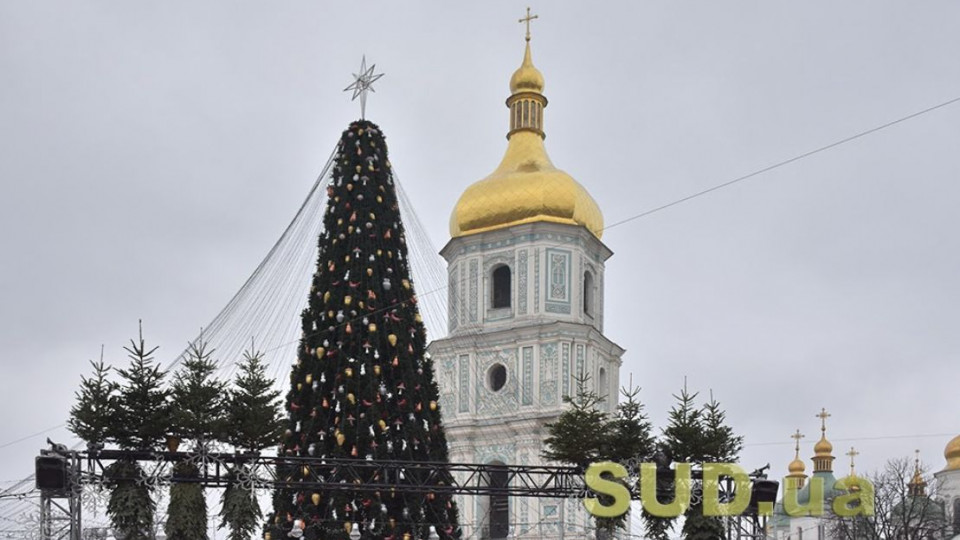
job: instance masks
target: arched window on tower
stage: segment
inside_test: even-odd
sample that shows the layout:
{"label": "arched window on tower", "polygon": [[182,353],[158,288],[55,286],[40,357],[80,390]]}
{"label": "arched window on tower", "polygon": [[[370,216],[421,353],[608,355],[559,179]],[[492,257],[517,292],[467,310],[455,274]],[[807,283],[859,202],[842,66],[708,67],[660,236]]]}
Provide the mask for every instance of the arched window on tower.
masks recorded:
{"label": "arched window on tower", "polygon": [[594,308],[594,279],[592,273],[589,271],[585,271],[583,278],[583,310],[586,315],[593,316]]}
{"label": "arched window on tower", "polygon": [[501,308],[509,308],[511,305],[511,272],[509,266],[505,265],[500,265],[495,268],[492,273],[492,306],[494,309]]}

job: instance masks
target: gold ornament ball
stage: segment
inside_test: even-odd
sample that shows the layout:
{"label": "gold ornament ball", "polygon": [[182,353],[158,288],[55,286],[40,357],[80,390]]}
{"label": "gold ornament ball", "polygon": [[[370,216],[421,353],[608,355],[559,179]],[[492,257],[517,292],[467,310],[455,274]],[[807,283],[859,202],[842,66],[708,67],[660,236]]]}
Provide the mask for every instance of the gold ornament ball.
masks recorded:
{"label": "gold ornament ball", "polygon": [[313,493],[311,497],[312,502],[315,506],[319,505],[321,499],[321,495],[318,493]]}
{"label": "gold ornament ball", "polygon": [[397,336],[394,334],[389,334],[388,337],[388,342],[389,342],[391,346],[396,346],[397,340]]}
{"label": "gold ornament ball", "polygon": [[438,407],[438,405],[436,401],[431,401],[429,405],[431,411],[436,411]]}

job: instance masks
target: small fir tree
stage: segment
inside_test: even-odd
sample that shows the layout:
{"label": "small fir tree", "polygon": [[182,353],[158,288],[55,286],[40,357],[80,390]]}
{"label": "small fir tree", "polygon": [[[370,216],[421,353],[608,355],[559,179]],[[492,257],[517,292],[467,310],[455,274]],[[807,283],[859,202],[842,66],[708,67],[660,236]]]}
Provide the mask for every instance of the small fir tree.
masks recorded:
{"label": "small fir tree", "polygon": [[[711,462],[735,462],[742,446],[742,437],[736,435],[731,427],[726,424],[725,413],[713,396],[703,407],[696,407],[697,392],[690,393],[685,384],[679,394],[674,396],[676,404],[669,413],[668,422],[660,442],[661,450],[674,461],[701,464]],[[702,500],[694,498],[684,515],[684,521],[681,532],[683,538],[693,540],[704,540],[722,538],[724,534],[722,521],[717,516],[703,516]],[[664,538],[669,527],[664,527],[668,522],[671,527],[674,519],[658,518],[645,514],[649,534],[656,538]],[[657,531],[664,536],[656,536]]]}
{"label": "small fir tree", "polygon": [[621,388],[622,399],[618,405],[616,414],[610,421],[607,427],[607,434],[604,440],[607,448],[604,452],[606,459],[623,462],[633,459],[638,462],[649,461],[655,449],[655,438],[652,434],[652,425],[644,411],[644,406],[638,399],[640,388]]}
{"label": "small fir tree", "polygon": [[736,461],[743,446],[743,437],[736,435],[732,428],[726,424],[726,415],[720,406],[719,402],[715,400],[711,392],[710,401],[703,406],[703,426],[704,442],[703,457],[704,461],[710,461],[718,463],[732,463]]}
{"label": "small fir tree", "polygon": [[274,389],[275,381],[266,376],[266,365],[261,352],[251,349],[244,352],[244,359],[238,366],[239,371],[227,396],[224,439],[239,450],[251,452],[257,452],[277,444],[284,429],[284,421],[281,413],[280,392]]}
{"label": "small fir tree", "polygon": [[696,405],[697,393],[689,393],[685,384],[679,394],[673,396],[677,403],[669,411],[667,427],[663,429],[660,446],[665,453],[672,461],[693,463],[702,461],[702,446],[703,436],[702,412]]}
{"label": "small fir tree", "polygon": [[[117,370],[121,380],[115,407],[110,419],[106,435],[123,450],[157,450],[162,443],[170,423],[169,392],[164,386],[165,373],[155,363],[153,357],[156,347],[148,349],[144,341],[141,327],[138,340],[131,340],[131,345],[125,348],[130,359],[129,368]],[[106,510],[115,528],[129,540],[147,540],[153,527],[156,502],[153,498],[153,489],[143,480],[144,474],[137,462],[132,460],[118,460],[106,468],[105,474],[111,493]]]}
{"label": "small fir tree", "polygon": [[[251,348],[244,353],[244,359],[239,365],[239,371],[228,394],[226,406],[225,431],[224,438],[239,451],[257,453],[277,443],[283,430],[283,421],[280,411],[280,392],[273,389],[274,381],[266,376],[266,366],[262,360],[262,353]],[[223,492],[220,528],[229,528],[228,540],[248,540],[255,532],[262,516],[258,500],[249,484],[239,481],[254,472],[247,465],[239,464],[237,470],[230,473],[231,482]]]}
{"label": "small fir tree", "polygon": [[117,406],[108,430],[108,435],[121,449],[146,451],[160,450],[170,427],[170,392],[164,385],[166,374],[155,362],[153,355],[158,347],[148,349],[143,338],[141,327],[138,340],[131,340],[130,346],[125,348],[130,359],[129,368],[117,370],[121,380],[118,392]]}
{"label": "small fir tree", "polygon": [[[181,368],[175,373],[171,393],[174,406],[171,415],[171,423],[177,435],[189,441],[196,452],[204,453],[210,450],[210,445],[223,431],[226,388],[224,383],[213,377],[218,366],[211,356],[213,351],[208,351],[205,342],[190,343]],[[164,529],[168,538],[186,538],[207,539],[207,507],[202,484],[194,481],[173,482],[170,488],[170,502]],[[201,472],[196,462],[182,461],[174,466],[174,477],[183,480],[197,480]]]}
{"label": "small fir tree", "polygon": [[190,442],[196,451],[207,450],[212,442],[221,437],[224,431],[225,415],[224,411],[227,401],[227,385],[214,377],[218,365],[212,358],[212,350],[208,351],[206,342],[188,344],[187,356],[182,363],[182,368],[175,373],[171,393],[173,406],[171,414],[171,424],[177,435]]}
{"label": "small fir tree", "polygon": [[[604,445],[603,459],[623,463],[633,462],[638,463],[647,462],[651,459],[655,449],[655,438],[652,434],[652,425],[643,411],[644,407],[638,399],[640,388],[621,388],[622,401],[618,404],[616,415],[606,424],[606,433],[603,439]],[[617,528],[624,529],[629,518],[629,513],[616,518],[597,518],[596,522],[599,529],[612,533]]]}
{"label": "small fir tree", "polygon": [[[651,433],[651,425],[643,411],[643,404],[638,400],[639,388],[621,388],[624,401],[618,405],[616,413],[610,416],[597,408],[604,400],[588,388],[588,376],[581,374],[576,377],[576,396],[564,398],[569,407],[555,422],[547,425],[549,436],[543,441],[547,449],[542,456],[547,459],[572,464],[584,469],[591,463],[599,461],[613,461],[622,463],[647,461],[653,452],[655,440]],[[616,529],[625,527],[628,514],[613,518],[596,518],[597,527],[608,536]],[[604,495],[600,496],[601,504],[609,504]]]}
{"label": "small fir tree", "polygon": [[544,441],[546,449],[542,454],[545,459],[572,464],[584,469],[590,464],[605,458],[604,453],[610,448],[604,443],[609,434],[608,416],[597,407],[604,400],[587,387],[588,376],[582,373],[575,376],[576,392],[574,396],[564,396],[563,401],[569,406],[554,422],[547,424],[548,436]]}
{"label": "small fir tree", "polygon": [[[446,462],[448,455],[432,361],[425,355],[426,337],[410,275],[407,246],[385,140],[376,124],[363,120],[352,123],[341,137],[334,163],[318,256],[307,309],[302,314],[302,335],[297,364],[292,369],[286,403],[288,418],[281,449],[281,456]],[[399,491],[324,493],[297,488],[275,490],[268,530],[273,538],[297,537],[345,540],[355,525],[364,538],[411,540],[428,539],[432,525],[442,540],[460,537],[456,507],[450,494],[405,494]],[[309,467],[278,467],[278,478],[294,483],[314,480]],[[325,481],[354,481],[337,469]],[[377,481],[373,476],[361,482]]]}
{"label": "small fir tree", "polygon": [[108,377],[113,368],[104,364],[102,351],[100,362],[90,361],[94,371],[90,377],[81,377],[80,389],[75,393],[76,401],[70,412],[68,427],[72,433],[87,443],[88,448],[99,448],[106,442],[111,423],[117,404],[117,394],[118,385]]}

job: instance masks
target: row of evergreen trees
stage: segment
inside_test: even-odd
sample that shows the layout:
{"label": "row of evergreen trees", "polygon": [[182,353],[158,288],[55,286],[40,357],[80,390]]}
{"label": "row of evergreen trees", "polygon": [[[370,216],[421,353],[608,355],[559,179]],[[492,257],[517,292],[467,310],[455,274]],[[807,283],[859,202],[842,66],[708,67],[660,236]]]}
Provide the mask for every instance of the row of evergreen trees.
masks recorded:
{"label": "row of evergreen trees", "polygon": [[[727,423],[725,413],[713,396],[701,406],[697,404],[698,393],[688,391],[686,384],[675,397],[676,403],[669,412],[667,424],[658,438],[653,432],[653,427],[638,398],[639,388],[622,389],[622,399],[613,414],[607,414],[598,407],[606,398],[589,389],[587,377],[583,376],[577,380],[577,394],[565,398],[569,408],[553,423],[548,425],[545,458],[586,468],[589,464],[597,461],[634,462],[681,462],[686,463],[735,462],[742,447],[743,437],[737,435]],[[685,513],[681,532],[684,539],[707,540],[725,537],[720,518],[703,515],[702,501],[694,498]],[[657,540],[666,540],[677,519],[662,518],[643,512],[643,519],[648,537]],[[596,518],[598,528],[608,532],[624,527],[628,514],[615,518]]]}
{"label": "row of evergreen trees", "polygon": [[[202,455],[218,445],[229,445],[239,452],[258,452],[276,445],[282,431],[279,392],[273,389],[274,381],[267,376],[262,354],[252,349],[247,351],[231,384],[216,378],[217,363],[212,357],[213,352],[202,342],[190,344],[186,357],[172,376],[161,368],[154,358],[157,347],[147,348],[141,330],[139,336],[125,348],[129,358],[128,367],[115,369],[102,361],[92,362],[93,372],[89,377],[83,377],[68,422],[69,429],[92,449],[109,447],[129,451],[158,451],[171,447],[172,441],[182,441],[188,449]],[[118,460],[107,467],[105,474],[110,495],[107,510],[115,530],[129,540],[148,539],[155,527],[156,493],[143,468],[135,460]],[[207,539],[207,506],[202,486],[198,483],[178,482],[170,486],[170,500],[164,530],[168,538]],[[220,526],[228,528],[230,540],[248,539],[258,529],[261,513],[257,499],[247,485],[239,482],[224,490]],[[200,463],[193,459],[174,464],[173,475],[182,478],[199,477]],[[230,474],[236,479],[250,471],[241,465]]]}

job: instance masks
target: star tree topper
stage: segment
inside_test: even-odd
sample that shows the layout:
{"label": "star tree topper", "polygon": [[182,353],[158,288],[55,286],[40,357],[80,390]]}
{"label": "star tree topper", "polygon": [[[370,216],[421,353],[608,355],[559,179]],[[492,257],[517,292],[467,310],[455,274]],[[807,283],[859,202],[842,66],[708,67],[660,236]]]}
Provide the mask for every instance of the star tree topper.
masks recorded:
{"label": "star tree topper", "polygon": [[361,119],[365,119],[365,109],[367,92],[376,92],[371,85],[384,75],[383,73],[375,74],[375,63],[368,68],[366,66],[365,54],[362,59],[362,62],[358,73],[353,74],[354,82],[344,89],[345,92],[349,91],[353,91],[351,101],[355,100],[359,95],[361,107]]}

